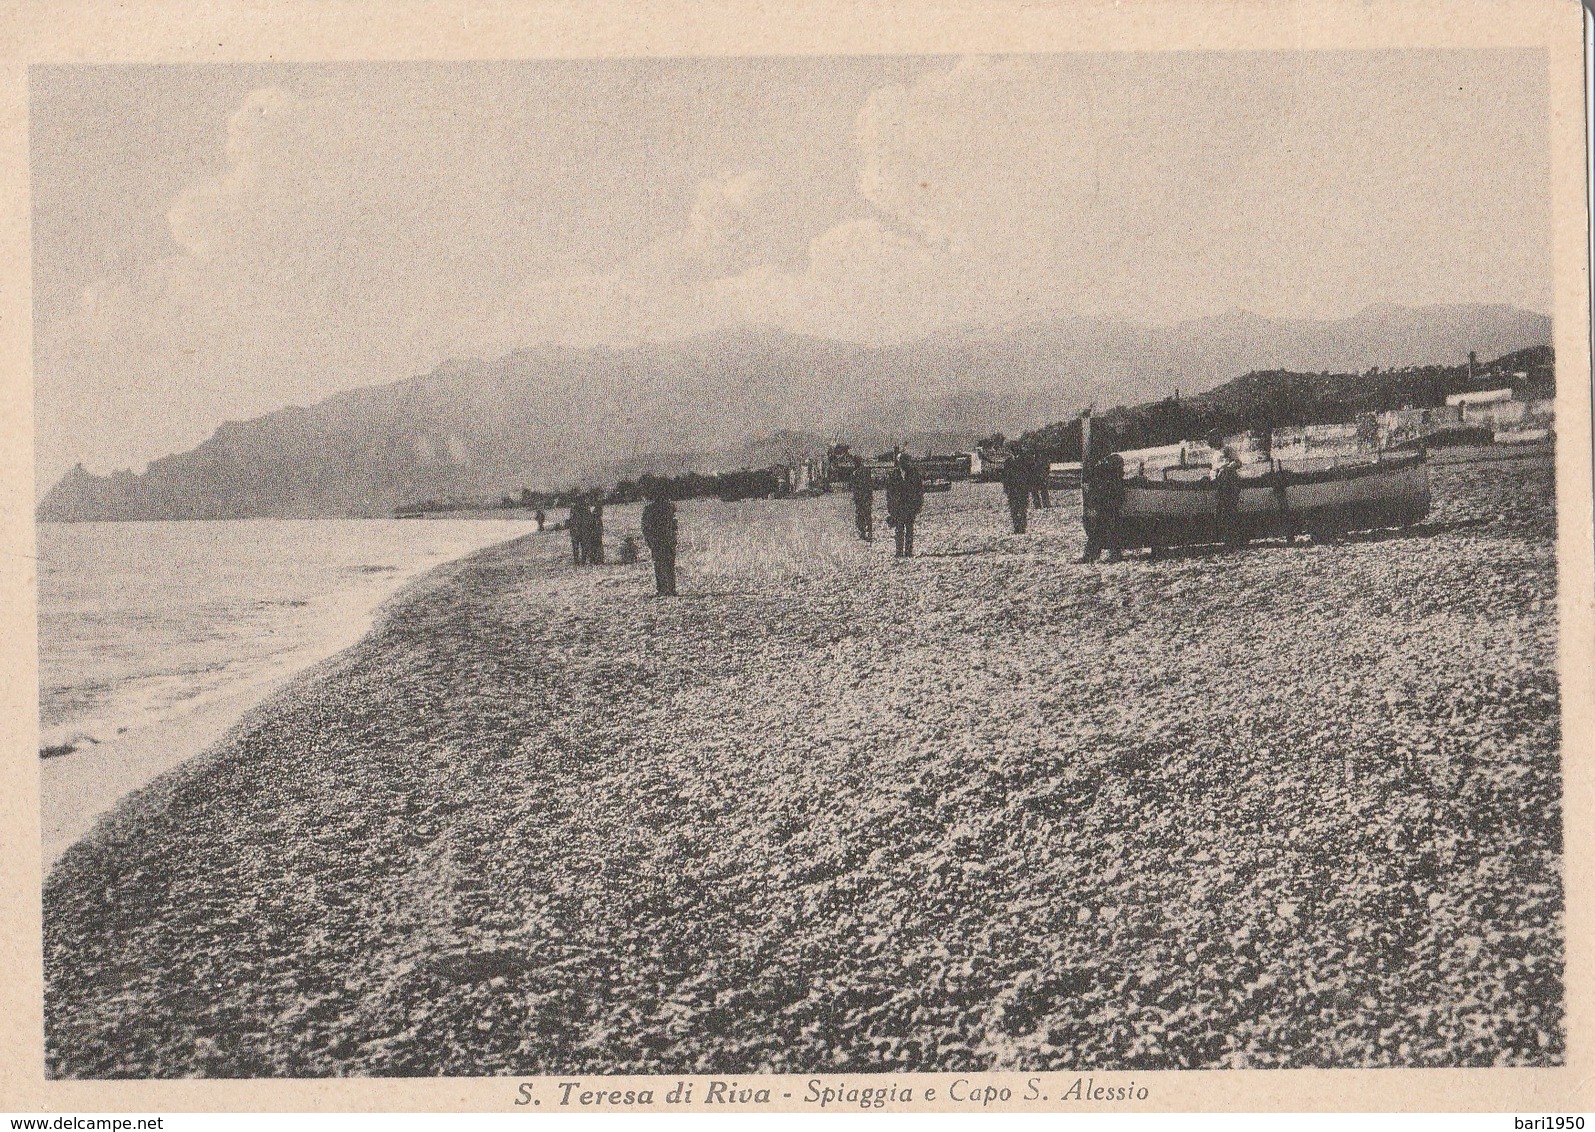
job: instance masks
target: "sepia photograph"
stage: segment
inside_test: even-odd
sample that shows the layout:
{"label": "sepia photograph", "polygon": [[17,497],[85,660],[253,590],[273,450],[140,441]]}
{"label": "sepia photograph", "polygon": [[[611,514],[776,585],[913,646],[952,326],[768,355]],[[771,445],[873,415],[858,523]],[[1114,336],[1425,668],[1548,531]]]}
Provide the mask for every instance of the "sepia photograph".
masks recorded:
{"label": "sepia photograph", "polygon": [[761,54],[325,61],[37,62],[26,68],[36,609],[43,1073],[46,1080],[506,1078],[504,1105],[578,1108],[575,1081],[639,1077],[651,1103],[688,1077],[726,1103],[864,1110],[912,1102],[933,1075],[1009,1074],[1012,1103],[1145,1100],[1159,1070],[1559,1069],[1570,1056],[1559,512],[1591,498],[1557,499],[1559,445],[1588,442],[1587,353],[1559,374],[1556,306],[1553,105],[1548,51],[1502,47]]}

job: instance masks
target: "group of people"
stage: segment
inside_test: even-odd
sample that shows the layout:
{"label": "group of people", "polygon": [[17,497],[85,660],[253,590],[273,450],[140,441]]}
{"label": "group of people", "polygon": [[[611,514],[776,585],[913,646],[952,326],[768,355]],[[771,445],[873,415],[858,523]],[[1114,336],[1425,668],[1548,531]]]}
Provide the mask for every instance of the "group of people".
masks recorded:
{"label": "group of people", "polygon": [[[1122,553],[1119,524],[1125,496],[1122,457],[1113,454],[1095,461],[1085,468],[1082,476],[1083,518],[1088,542],[1081,563],[1096,562],[1105,549],[1110,562],[1120,561]],[[1000,479],[1009,510],[1014,534],[1027,533],[1029,507],[1049,508],[1051,504],[1048,480],[1050,465],[1039,453],[1016,452],[1003,466]]]}
{"label": "group of people", "polygon": [[1029,507],[1033,506],[1039,509],[1051,508],[1049,476],[1051,464],[1042,453],[1016,449],[1003,464],[999,478],[1008,504],[1014,533],[1021,534],[1027,532]]}
{"label": "group of people", "polygon": [[[885,487],[886,501],[886,522],[894,529],[895,557],[912,557],[914,550],[914,526],[923,507],[925,491],[923,477],[908,454],[900,449],[895,451]],[[874,471],[861,462],[852,473],[851,487],[858,537],[867,542],[873,542],[874,489]]]}
{"label": "group of people", "polygon": [[[1084,561],[1095,562],[1105,548],[1111,561],[1117,561],[1123,553],[1116,536],[1119,511],[1123,503],[1123,459],[1114,455],[1094,466],[1085,483],[1086,523],[1089,543]],[[887,523],[894,528],[896,557],[913,555],[915,524],[924,503],[924,482],[912,459],[900,449],[895,452],[885,487]],[[1049,463],[1041,452],[1020,450],[1005,462],[1000,476],[1015,534],[1027,533],[1029,507],[1050,508]],[[862,541],[873,542],[875,471],[861,462],[853,471],[850,482],[857,534]]]}
{"label": "group of people", "polygon": [[603,540],[603,513],[604,507],[601,494],[590,498],[578,498],[571,506],[566,526],[571,542],[573,560],[576,565],[595,565],[605,563],[605,552]]}
{"label": "group of people", "polygon": [[[1105,552],[1110,563],[1120,561],[1123,553],[1122,512],[1126,497],[1123,457],[1115,453],[1088,462],[1082,473],[1082,498],[1086,545],[1081,563],[1096,563]],[[925,488],[922,475],[908,454],[900,449],[894,452],[885,485],[886,521],[894,530],[895,557],[911,557],[914,552],[914,527],[924,505]],[[678,527],[675,504],[662,489],[651,496],[641,513],[641,532],[653,562],[657,592],[661,596],[675,596]],[[1000,479],[1016,535],[1026,533],[1029,507],[1051,507],[1047,461],[1038,453],[1018,452],[1004,464]],[[1210,438],[1218,536],[1229,546],[1243,541],[1238,512],[1241,460],[1220,438]],[[578,499],[571,507],[566,526],[570,534],[573,559],[577,565],[601,564],[605,561],[602,496]],[[850,480],[858,538],[873,542],[875,470],[860,462]],[[635,553],[623,557],[634,561]]]}
{"label": "group of people", "polygon": [[[657,591],[660,596],[676,596],[675,562],[677,549],[677,525],[675,505],[662,490],[650,497],[641,514],[641,532],[653,561]],[[565,526],[570,536],[573,560],[576,565],[602,565],[606,560],[603,538],[603,502],[601,496],[579,498],[571,505]],[[620,562],[633,563],[638,557],[634,539],[628,535],[621,547]]]}
{"label": "group of people", "polygon": [[[1125,499],[1124,458],[1114,452],[1095,460],[1085,467],[1082,477],[1083,520],[1087,537],[1086,548],[1081,562],[1096,562],[1105,550],[1109,563],[1121,560],[1124,544],[1121,522]],[[1247,540],[1239,509],[1241,459],[1217,431],[1207,438],[1212,453],[1209,473],[1214,489],[1215,535],[1226,547],[1244,546]],[[1283,494],[1283,486],[1275,489]]]}

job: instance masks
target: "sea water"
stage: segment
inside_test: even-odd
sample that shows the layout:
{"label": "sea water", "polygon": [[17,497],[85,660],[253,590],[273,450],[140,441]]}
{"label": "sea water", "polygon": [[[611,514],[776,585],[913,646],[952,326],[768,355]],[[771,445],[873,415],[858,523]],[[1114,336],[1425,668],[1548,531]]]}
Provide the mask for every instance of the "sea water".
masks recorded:
{"label": "sea water", "polygon": [[38,528],[40,754],[50,759],[109,742],[124,731],[181,717],[252,688],[263,688],[358,639],[379,604],[408,580],[435,565],[534,529],[524,520],[421,520],[321,521],[251,520],[42,524]]}

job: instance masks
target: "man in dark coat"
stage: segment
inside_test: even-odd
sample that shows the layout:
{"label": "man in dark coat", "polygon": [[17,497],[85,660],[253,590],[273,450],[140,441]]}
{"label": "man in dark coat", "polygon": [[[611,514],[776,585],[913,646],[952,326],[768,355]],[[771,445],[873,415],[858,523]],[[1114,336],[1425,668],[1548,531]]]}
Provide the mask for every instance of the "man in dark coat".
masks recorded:
{"label": "man in dark coat", "polygon": [[537,530],[540,533],[544,531],[546,522],[546,514],[544,510],[540,508],[534,512],[534,518]]}
{"label": "man in dark coat", "polygon": [[675,506],[662,489],[656,489],[641,513],[642,534],[652,556],[658,596],[677,596],[675,568],[678,530]]}
{"label": "man in dark coat", "polygon": [[861,462],[855,469],[851,478],[851,489],[858,537],[867,542],[873,541],[873,482],[871,470]]}
{"label": "man in dark coat", "polygon": [[1109,562],[1118,562],[1122,556],[1122,542],[1119,524],[1125,497],[1123,458],[1117,454],[1111,454],[1093,464],[1087,471],[1083,483],[1083,518],[1087,539],[1082,563],[1095,563],[1102,551],[1107,549]]}
{"label": "man in dark coat", "polygon": [[587,564],[587,554],[589,546],[589,533],[590,515],[585,500],[579,498],[571,505],[567,521],[567,528],[571,541],[573,560],[577,566]]}
{"label": "man in dark coat", "polygon": [[1000,475],[1001,484],[1009,507],[1014,533],[1023,534],[1027,529],[1029,496],[1031,488],[1031,479],[1026,457],[1016,450],[1004,463]]}
{"label": "man in dark coat", "polygon": [[911,459],[904,453],[898,453],[896,464],[886,490],[888,522],[893,526],[895,535],[895,557],[909,557],[913,555],[914,524],[923,506],[924,492],[922,477]]}
{"label": "man in dark coat", "polygon": [[1030,504],[1037,509],[1050,509],[1050,492],[1048,482],[1050,463],[1041,452],[1031,452],[1027,460],[1027,468],[1031,481]]}

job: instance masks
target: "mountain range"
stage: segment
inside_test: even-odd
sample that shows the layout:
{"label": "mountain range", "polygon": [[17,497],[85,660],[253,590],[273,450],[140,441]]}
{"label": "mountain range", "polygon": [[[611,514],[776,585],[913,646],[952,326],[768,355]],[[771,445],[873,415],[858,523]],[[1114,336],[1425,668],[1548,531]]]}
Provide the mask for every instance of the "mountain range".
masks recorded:
{"label": "mountain range", "polygon": [[994,430],[1015,431],[1071,416],[1089,404],[1104,407],[1205,390],[1241,373],[1269,369],[1348,372],[1423,364],[1460,364],[1472,350],[1485,359],[1551,341],[1551,322],[1545,316],[1501,304],[1416,307],[1376,306],[1342,320],[1284,320],[1239,313],[1154,328],[1074,317],[941,333],[897,345],[873,346],[796,335],[772,328],[741,328],[683,341],[581,349],[541,345],[492,360],[450,361],[429,373],[222,425],[193,450],[156,459],[141,473],[92,474],[78,465],[51,488],[37,509],[41,521],[375,516],[423,499],[493,498],[520,490],[612,481],[618,472],[699,470],[765,464],[770,453],[836,439],[865,448],[901,441],[948,450]]}

